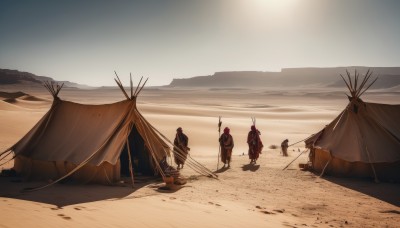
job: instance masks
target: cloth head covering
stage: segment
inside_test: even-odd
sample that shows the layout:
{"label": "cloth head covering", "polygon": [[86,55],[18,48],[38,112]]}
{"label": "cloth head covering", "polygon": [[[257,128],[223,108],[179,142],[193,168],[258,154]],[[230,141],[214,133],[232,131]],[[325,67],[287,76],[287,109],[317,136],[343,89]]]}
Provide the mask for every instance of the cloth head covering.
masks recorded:
{"label": "cloth head covering", "polygon": [[180,126],[179,129],[178,127],[176,131],[181,133],[182,132],[182,128]]}
{"label": "cloth head covering", "polygon": [[251,128],[252,131],[255,131],[256,129],[255,125],[252,125]]}
{"label": "cloth head covering", "polygon": [[230,129],[227,127],[224,128],[224,133],[227,134],[231,133],[230,132]]}

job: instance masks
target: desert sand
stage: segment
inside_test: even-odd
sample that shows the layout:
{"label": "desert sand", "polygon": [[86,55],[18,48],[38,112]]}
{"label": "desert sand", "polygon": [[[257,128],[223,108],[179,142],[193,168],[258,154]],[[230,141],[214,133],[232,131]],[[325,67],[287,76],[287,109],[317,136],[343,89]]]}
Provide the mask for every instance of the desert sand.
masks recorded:
{"label": "desert sand", "polygon": [[[300,155],[304,149],[304,142],[289,147],[289,157],[281,157],[279,149],[270,149],[270,145],[278,145],[287,138],[290,144],[300,141],[321,129],[340,113],[348,103],[343,91],[329,91],[319,88],[269,88],[253,90],[247,89],[178,89],[160,87],[145,89],[137,101],[138,108],[147,119],[172,141],[176,128],[181,127],[188,136],[191,156],[211,170],[217,172],[219,179],[213,179],[199,175],[187,166],[181,172],[188,179],[187,184],[170,191],[159,190],[163,184],[160,179],[139,179],[132,190],[131,185],[119,186],[60,184],[35,192],[21,193],[22,188],[38,186],[45,183],[19,181],[14,178],[0,178],[0,227],[211,227],[397,227],[400,223],[400,185],[396,183],[375,183],[371,180],[346,178],[324,177],[299,169],[297,164],[307,162],[307,153]],[[0,151],[5,150],[23,136],[41,118],[51,105],[51,97],[44,88],[23,88],[24,95],[0,96]],[[89,104],[116,102],[125,98],[117,88],[105,88],[90,90],[81,90],[66,88],[59,93],[62,99]],[[218,141],[218,116],[222,116],[223,127],[229,126],[235,142],[231,169],[217,169]],[[256,165],[248,165],[246,137],[252,123],[250,117],[256,117],[256,123],[265,147]],[[398,104],[400,93],[396,90],[391,92],[373,91],[362,97],[365,101]],[[301,156],[285,170],[281,170],[299,155]],[[6,169],[13,166],[12,161],[0,167]],[[18,92],[12,88],[10,92]]]}

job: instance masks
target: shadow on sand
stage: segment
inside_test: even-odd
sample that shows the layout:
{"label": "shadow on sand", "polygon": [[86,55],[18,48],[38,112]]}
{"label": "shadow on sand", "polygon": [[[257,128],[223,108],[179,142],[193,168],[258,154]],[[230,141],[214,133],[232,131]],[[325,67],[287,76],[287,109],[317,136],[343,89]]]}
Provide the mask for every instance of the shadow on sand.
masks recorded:
{"label": "shadow on sand", "polygon": [[[324,179],[333,183],[353,190],[370,196],[398,207],[400,207],[400,183],[385,183],[387,182],[375,183],[372,179],[343,178],[328,176],[323,176]],[[396,211],[396,214],[400,214],[400,211]],[[386,213],[383,210],[382,213]]]}
{"label": "shadow on sand", "polygon": [[222,173],[228,170],[229,169],[231,169],[226,166],[224,166],[219,169],[214,172],[217,173]]}
{"label": "shadow on sand", "polygon": [[254,172],[258,170],[260,166],[260,165],[255,164],[251,163],[252,164],[247,164],[242,166],[242,170],[245,171],[250,171]]}
{"label": "shadow on sand", "polygon": [[25,188],[41,186],[45,184],[45,182],[21,182],[14,178],[2,177],[0,180],[0,197],[17,199],[43,203],[54,205],[58,208],[66,206],[90,202],[105,200],[113,200],[125,198],[141,188],[151,183],[160,182],[160,180],[154,179],[150,181],[135,183],[133,189],[131,184],[129,183],[116,186],[111,186],[92,184],[56,184],[38,191],[28,192],[21,192]]}

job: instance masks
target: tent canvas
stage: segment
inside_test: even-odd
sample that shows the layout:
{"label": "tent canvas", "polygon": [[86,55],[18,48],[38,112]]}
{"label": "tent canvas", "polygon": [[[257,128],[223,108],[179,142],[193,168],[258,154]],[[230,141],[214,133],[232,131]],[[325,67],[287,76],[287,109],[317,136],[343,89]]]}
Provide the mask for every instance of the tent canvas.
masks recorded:
{"label": "tent canvas", "polygon": [[310,156],[313,169],[317,171],[339,176],[364,177],[372,177],[376,179],[396,180],[400,180],[400,121],[397,120],[400,115],[400,105],[379,104],[375,103],[363,102],[359,97],[364,92],[374,83],[366,86],[372,72],[367,72],[363,80],[357,88],[358,75],[356,71],[353,82],[348,72],[348,77],[349,81],[344,80],[350,89],[349,103],[342,113],[323,129],[306,140],[306,146],[311,149]]}

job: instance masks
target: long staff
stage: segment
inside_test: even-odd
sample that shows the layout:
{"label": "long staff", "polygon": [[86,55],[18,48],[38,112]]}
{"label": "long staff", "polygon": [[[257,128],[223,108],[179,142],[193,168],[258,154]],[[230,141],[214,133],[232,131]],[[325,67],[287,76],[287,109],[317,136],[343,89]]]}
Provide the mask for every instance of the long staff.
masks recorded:
{"label": "long staff", "polygon": [[[219,137],[218,135],[218,140],[220,139],[221,135],[220,133],[221,129],[222,122],[221,120],[221,116],[219,116],[218,129],[218,133]],[[219,163],[221,151],[221,144],[219,141],[219,151],[218,156],[217,167],[217,171],[219,168]]]}

